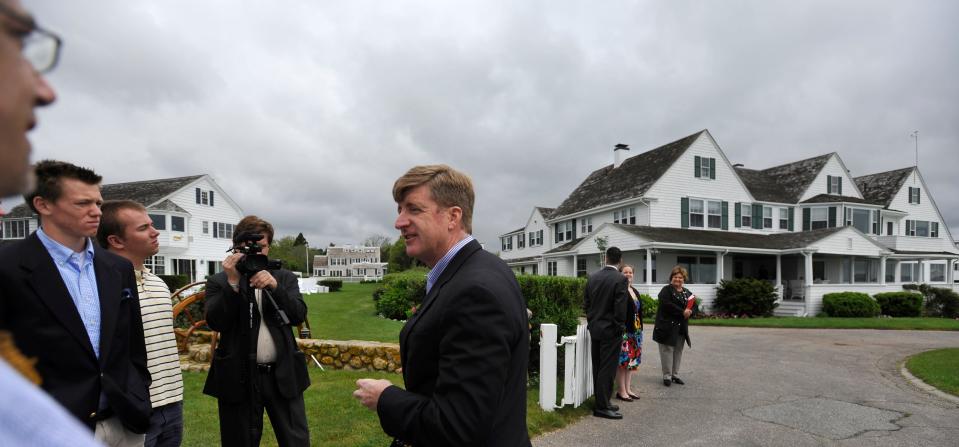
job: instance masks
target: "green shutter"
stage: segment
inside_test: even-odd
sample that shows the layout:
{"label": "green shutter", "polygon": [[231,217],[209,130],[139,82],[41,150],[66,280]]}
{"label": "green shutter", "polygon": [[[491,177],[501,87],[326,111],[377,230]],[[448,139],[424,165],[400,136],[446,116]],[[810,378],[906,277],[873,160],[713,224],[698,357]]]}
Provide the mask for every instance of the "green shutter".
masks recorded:
{"label": "green shutter", "polygon": [[842,196],[842,176],[838,177],[838,183],[837,181],[838,187],[838,195]]}
{"label": "green shutter", "polygon": [[572,222],[572,237],[573,241],[577,237],[576,230],[577,227],[576,226],[577,222],[576,219],[573,219]]}
{"label": "green shutter", "polygon": [[721,230],[728,230],[728,202],[724,201],[721,204]]}
{"label": "green shutter", "polygon": [[878,210],[874,210],[873,213],[873,221],[874,221],[872,226],[873,232],[873,234],[879,235],[881,231],[881,225],[880,214]]}
{"label": "green shutter", "polygon": [[794,231],[794,208],[790,207],[788,210],[788,230],[790,231]]}
{"label": "green shutter", "polygon": [[752,204],[752,229],[763,229],[763,206],[760,204]]}
{"label": "green shutter", "polygon": [[804,208],[802,209],[803,215],[803,231],[807,231],[811,230],[811,209],[809,208]]}
{"label": "green shutter", "polygon": [[831,180],[832,176],[827,175],[827,194],[832,194],[831,185]]}
{"label": "green shutter", "polygon": [[715,158],[709,158],[710,178],[711,179],[715,179]]}
{"label": "green shutter", "polygon": [[681,228],[689,228],[689,199],[686,197],[681,198]]}
{"label": "green shutter", "polygon": [[694,175],[697,179],[701,177],[701,157],[699,156],[695,156],[694,159]]}
{"label": "green shutter", "polygon": [[741,205],[743,205],[739,202],[736,202],[735,205],[734,226],[738,228],[741,227]]}
{"label": "green shutter", "polygon": [[829,207],[828,216],[829,221],[828,224],[830,228],[833,228],[837,226],[837,207]]}

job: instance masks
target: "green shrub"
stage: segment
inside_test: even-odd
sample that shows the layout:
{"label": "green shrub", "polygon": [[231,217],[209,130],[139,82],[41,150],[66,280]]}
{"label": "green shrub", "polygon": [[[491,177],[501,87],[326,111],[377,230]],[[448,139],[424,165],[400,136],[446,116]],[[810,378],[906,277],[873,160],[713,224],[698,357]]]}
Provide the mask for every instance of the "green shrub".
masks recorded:
{"label": "green shrub", "polygon": [[772,316],[774,310],[777,306],[777,296],[774,286],[767,281],[751,278],[743,278],[730,280],[722,280],[717,290],[717,296],[712,305],[715,310],[723,313],[727,313],[739,316]]}
{"label": "green shrub", "polygon": [[944,288],[932,287],[926,284],[922,284],[918,286],[918,291],[925,296],[925,313],[927,316],[936,317],[955,318],[959,317],[959,294],[952,290]]}
{"label": "green shrub", "polygon": [[328,279],[324,279],[319,281],[319,285],[328,287],[330,292],[334,292],[338,291],[342,288],[343,282],[342,280]]}
{"label": "green shrub", "polygon": [[518,275],[517,279],[528,309],[533,313],[530,320],[531,332],[530,354],[528,368],[530,377],[534,377],[539,368],[540,325],[544,323],[551,323],[557,325],[559,336],[575,335],[582,309],[586,278],[576,278],[552,276],[530,275]]}
{"label": "green shrub", "polygon": [[829,317],[874,317],[880,314],[880,305],[867,294],[856,292],[840,292],[823,295],[823,310]]}
{"label": "green shrub", "polygon": [[902,291],[900,292],[893,292],[879,293],[873,296],[881,308],[881,314],[893,317],[917,317],[921,316],[923,300],[923,295],[919,293]]}
{"label": "green shrub", "polygon": [[164,281],[172,293],[181,288],[191,283],[189,276],[185,275],[158,275],[158,277]]}
{"label": "green shrub", "polygon": [[413,307],[421,304],[425,297],[426,291],[426,276],[427,270],[422,268],[417,268],[398,273],[391,273],[384,276],[383,286],[375,291],[373,295],[376,312],[386,318],[397,320],[404,320],[408,318]]}
{"label": "green shrub", "polygon": [[642,319],[654,319],[658,308],[658,300],[653,298],[649,295],[645,294],[640,294],[639,297],[642,304],[641,306],[642,314]]}

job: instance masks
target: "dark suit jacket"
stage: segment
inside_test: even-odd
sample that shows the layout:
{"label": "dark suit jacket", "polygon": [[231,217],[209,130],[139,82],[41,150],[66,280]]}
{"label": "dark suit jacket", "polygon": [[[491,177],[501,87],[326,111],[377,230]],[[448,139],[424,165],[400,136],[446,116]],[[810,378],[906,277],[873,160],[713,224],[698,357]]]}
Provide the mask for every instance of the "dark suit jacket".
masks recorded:
{"label": "dark suit jacket", "polygon": [[[203,392],[230,404],[249,400],[250,394],[249,376],[253,366],[250,359],[255,360],[256,344],[261,316],[253,298],[253,291],[245,281],[241,280],[238,294],[229,286],[226,273],[222,272],[207,279],[205,300],[207,325],[221,334]],[[288,316],[291,326],[286,326],[281,325],[277,313],[264,294],[262,300],[263,316],[277,349],[275,377],[280,393],[288,400],[303,392],[310,384],[304,355],[297,347],[290,327],[304,322],[307,308],[300,293],[297,279],[289,270],[270,271],[277,281],[277,287],[271,293],[277,304]],[[252,312],[253,316],[252,329],[250,319],[250,303],[253,303]]]}
{"label": "dark suit jacket", "polygon": [[393,386],[387,388],[379,398],[377,410],[384,432],[416,446],[530,446],[526,424],[526,386],[529,343],[528,321],[524,301],[514,274],[501,259],[481,249],[479,242],[471,241],[457,253],[440,276],[415,315],[409,319],[400,334],[400,344],[406,390]]}
{"label": "dark suit jacket", "polygon": [[674,292],[672,285],[665,285],[658,296],[658,305],[653,335],[653,341],[670,346],[675,346],[678,338],[682,337],[691,348],[691,341],[688,334],[688,320],[683,315],[688,297],[693,294],[684,287],[681,300]]}
{"label": "dark suit jacket", "polygon": [[101,319],[100,356],[98,361],[77,309],[52,258],[35,233],[25,239],[0,247],[0,328],[11,331],[16,343],[26,356],[38,358],[37,369],[43,380],[42,387],[72,414],[92,429],[95,423],[94,414],[98,409],[101,389],[106,396],[109,406],[129,430],[143,434],[148,429],[151,406],[149,395],[150,374],[147,368],[143,329],[133,268],[128,260],[95,246],[94,265],[100,302]]}
{"label": "dark suit jacket", "polygon": [[627,319],[627,301],[631,299],[628,294],[626,277],[614,268],[607,266],[589,276],[585,289],[584,306],[587,317],[587,326],[592,339],[598,340],[602,339],[621,338]]}

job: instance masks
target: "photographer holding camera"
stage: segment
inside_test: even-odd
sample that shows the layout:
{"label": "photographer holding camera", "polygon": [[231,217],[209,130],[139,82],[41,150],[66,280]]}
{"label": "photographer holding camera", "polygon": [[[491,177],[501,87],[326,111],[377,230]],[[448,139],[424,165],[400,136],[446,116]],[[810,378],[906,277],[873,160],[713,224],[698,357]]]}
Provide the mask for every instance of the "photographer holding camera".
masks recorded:
{"label": "photographer holding camera", "polygon": [[309,446],[309,436],[302,393],[310,384],[303,353],[296,346],[291,327],[303,322],[307,310],[294,275],[266,257],[275,232],[271,224],[255,216],[246,216],[234,228],[233,248],[222,264],[223,271],[208,278],[206,286],[206,320],[209,326],[220,333],[220,338],[203,392],[218,399],[221,445],[238,446],[259,446],[262,429],[264,408],[268,412],[279,446]]}

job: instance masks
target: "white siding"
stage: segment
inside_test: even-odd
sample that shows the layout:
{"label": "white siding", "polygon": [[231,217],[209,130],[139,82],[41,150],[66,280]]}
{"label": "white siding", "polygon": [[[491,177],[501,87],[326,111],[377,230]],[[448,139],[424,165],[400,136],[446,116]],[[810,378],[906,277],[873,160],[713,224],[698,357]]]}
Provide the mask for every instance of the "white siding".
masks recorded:
{"label": "white siding", "polygon": [[[500,251],[500,257],[505,260],[537,256],[541,255],[552,248],[552,240],[550,228],[545,224],[545,220],[538,209],[534,209],[524,228],[524,233],[526,236],[526,245],[523,249],[519,249],[517,244],[516,235],[513,235],[513,249],[508,251]],[[543,230],[543,245],[530,247],[529,232],[534,232],[539,230]],[[501,238],[497,238],[497,250],[502,249]]]}
{"label": "white siding", "polygon": [[849,174],[844,168],[837,155],[833,155],[827,162],[813,181],[800,199],[801,202],[820,194],[827,194],[827,176],[840,176],[842,179],[842,196],[862,198]]}
{"label": "white siding", "polygon": [[809,248],[818,249],[818,254],[834,254],[854,256],[858,256],[879,257],[883,250],[879,247],[867,237],[861,235],[851,228],[847,228],[832,235],[810,244]]}
{"label": "white siding", "polygon": [[[893,248],[909,251],[944,251],[957,252],[956,248],[951,239],[951,235],[932,199],[931,195],[917,171],[913,170],[904,183],[900,191],[895,195],[888,208],[909,213],[908,216],[901,218],[895,226],[895,235],[899,236],[895,242]],[[939,238],[905,236],[906,227],[905,220],[919,220],[939,223]],[[909,203],[909,187],[920,187],[920,204]],[[888,238],[880,238],[886,243],[892,243]]]}
{"label": "white siding", "polygon": [[[735,202],[751,202],[752,198],[738,176],[709,136],[704,132],[646,193],[647,197],[655,200],[650,211],[650,225],[656,227],[681,228],[681,197],[690,197],[726,201],[730,204],[728,210],[729,220],[729,231],[737,231],[733,224]],[[694,164],[695,156],[716,158],[716,179],[696,178],[694,174]]]}

